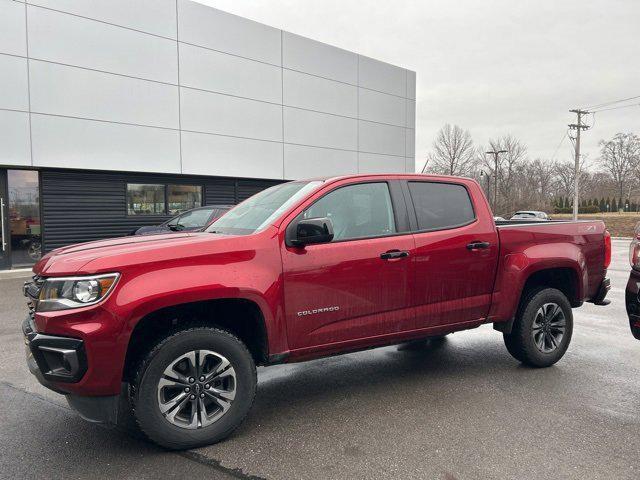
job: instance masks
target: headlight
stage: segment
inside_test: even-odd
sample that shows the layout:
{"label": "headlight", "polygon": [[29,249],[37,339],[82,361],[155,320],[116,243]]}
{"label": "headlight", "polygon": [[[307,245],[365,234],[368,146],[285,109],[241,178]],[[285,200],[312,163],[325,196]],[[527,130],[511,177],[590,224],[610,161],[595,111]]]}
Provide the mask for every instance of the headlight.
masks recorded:
{"label": "headlight", "polygon": [[113,288],[119,276],[117,273],[93,276],[48,278],[42,286],[37,304],[37,311],[52,311],[77,308],[94,304],[106,298]]}

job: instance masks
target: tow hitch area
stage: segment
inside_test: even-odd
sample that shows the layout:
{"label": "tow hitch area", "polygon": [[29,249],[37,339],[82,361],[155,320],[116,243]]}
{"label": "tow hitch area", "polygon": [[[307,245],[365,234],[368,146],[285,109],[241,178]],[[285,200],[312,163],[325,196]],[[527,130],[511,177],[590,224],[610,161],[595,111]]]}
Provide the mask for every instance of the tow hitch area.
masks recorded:
{"label": "tow hitch area", "polygon": [[596,295],[593,300],[593,304],[603,306],[610,305],[611,301],[605,298],[609,291],[611,287],[609,278],[605,278],[602,282]]}

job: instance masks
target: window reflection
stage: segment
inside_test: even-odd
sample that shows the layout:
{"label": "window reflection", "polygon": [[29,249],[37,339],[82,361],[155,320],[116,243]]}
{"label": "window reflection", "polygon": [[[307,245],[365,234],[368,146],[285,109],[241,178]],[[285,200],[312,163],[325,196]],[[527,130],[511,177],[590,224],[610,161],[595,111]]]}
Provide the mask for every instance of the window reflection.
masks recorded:
{"label": "window reflection", "polygon": [[13,267],[30,265],[41,257],[41,235],[39,185],[38,171],[22,170],[7,170],[9,201],[9,218],[11,245],[11,262]]}
{"label": "window reflection", "polygon": [[127,210],[129,215],[165,215],[165,192],[164,185],[158,184],[127,184]]}
{"label": "window reflection", "polygon": [[202,187],[190,185],[167,185],[167,192],[169,213],[173,215],[198,207],[202,206]]}

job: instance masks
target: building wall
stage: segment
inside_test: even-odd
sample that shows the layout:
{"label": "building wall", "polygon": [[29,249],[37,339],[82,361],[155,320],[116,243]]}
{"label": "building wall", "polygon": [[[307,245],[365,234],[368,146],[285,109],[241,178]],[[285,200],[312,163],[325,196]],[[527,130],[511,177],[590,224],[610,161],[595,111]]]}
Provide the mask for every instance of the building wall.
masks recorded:
{"label": "building wall", "polygon": [[165,174],[80,171],[76,170],[55,170],[43,169],[40,174],[42,209],[41,213],[42,225],[43,251],[47,252],[53,249],[71,244],[127,235],[139,227],[147,225],[158,225],[174,215],[127,215],[127,183],[169,184],[182,184],[202,186],[202,205],[233,205],[264,189],[283,181],[281,180],[246,179],[193,176]]}
{"label": "building wall", "polygon": [[415,120],[415,73],[407,70],[186,0],[31,0],[27,1],[0,0],[0,165],[65,168],[282,179],[360,172],[401,172],[414,170]]}

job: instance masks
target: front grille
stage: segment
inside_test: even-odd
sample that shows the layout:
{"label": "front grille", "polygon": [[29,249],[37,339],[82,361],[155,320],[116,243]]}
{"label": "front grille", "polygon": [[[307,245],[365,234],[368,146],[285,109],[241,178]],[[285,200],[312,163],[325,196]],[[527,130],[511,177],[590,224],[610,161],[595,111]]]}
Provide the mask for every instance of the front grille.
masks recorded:
{"label": "front grille", "polygon": [[28,300],[27,303],[28,309],[28,313],[31,320],[34,320],[35,318],[35,302]]}
{"label": "front grille", "polygon": [[34,275],[31,281],[25,282],[23,288],[23,292],[27,300],[27,304],[29,316],[33,321],[35,318],[35,313],[39,296],[40,295],[40,291],[46,279],[38,275]]}

